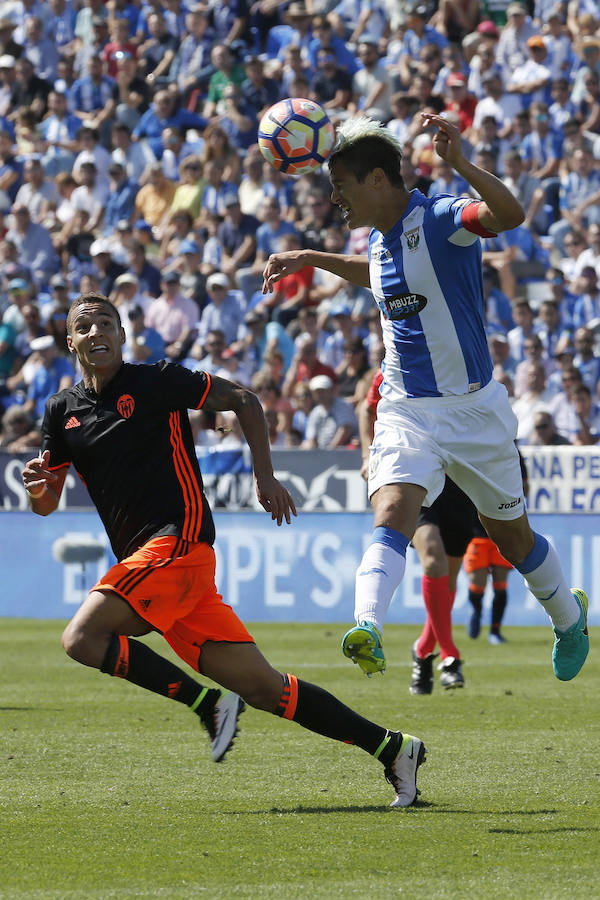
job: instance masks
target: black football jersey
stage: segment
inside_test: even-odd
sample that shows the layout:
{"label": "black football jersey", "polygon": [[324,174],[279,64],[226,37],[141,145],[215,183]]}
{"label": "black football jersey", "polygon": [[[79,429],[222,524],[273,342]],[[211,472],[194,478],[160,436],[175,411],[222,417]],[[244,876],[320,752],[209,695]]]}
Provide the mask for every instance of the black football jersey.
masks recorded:
{"label": "black football jersey", "polygon": [[72,463],[85,484],[103,522],[116,558],[122,560],[154,536],[175,535],[187,541],[213,544],[215,535],[212,514],[205,496],[187,410],[201,408],[210,389],[210,376],[204,372],[192,372],[182,366],[162,361],[154,365],[125,364],[99,395],[81,382],[48,398],[42,429],[42,450],[50,450],[50,468],[54,470]]}

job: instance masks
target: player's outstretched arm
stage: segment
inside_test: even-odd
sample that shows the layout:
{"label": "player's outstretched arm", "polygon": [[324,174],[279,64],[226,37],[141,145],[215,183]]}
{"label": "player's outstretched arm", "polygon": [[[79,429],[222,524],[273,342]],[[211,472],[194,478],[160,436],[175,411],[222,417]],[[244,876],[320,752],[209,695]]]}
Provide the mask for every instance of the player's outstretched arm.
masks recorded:
{"label": "player's outstretched arm", "polygon": [[67,466],[57,471],[53,471],[48,468],[50,460],[50,453],[47,449],[37,457],[28,461],[22,472],[22,479],[29,498],[32,510],[39,515],[46,516],[53,512],[58,506],[67,472]]}
{"label": "player's outstretched arm", "polygon": [[460,131],[456,126],[442,116],[423,114],[425,124],[435,124],[439,129],[433,140],[434,147],[438,155],[452,166],[477,192],[482,199],[479,209],[478,218],[481,225],[490,232],[498,233],[515,228],[525,220],[525,214],[521,205],[508,188],[497,177],[467,160],[463,155]]}
{"label": "player's outstretched arm", "polygon": [[267,427],[263,409],[257,397],[252,391],[225,379],[214,376],[211,379],[211,387],[203,407],[204,410],[216,412],[230,410],[236,414],[252,455],[253,467],[258,501],[280,526],[284,519],[289,525],[292,515],[297,515],[295,505],[288,491],[274,476]]}
{"label": "player's outstretched arm", "polygon": [[364,255],[354,255],[334,254],[306,249],[270,254],[263,275],[263,287],[261,291],[265,294],[271,292],[275,284],[284,277],[294,273],[307,266],[323,269],[341,277],[351,283],[364,287],[370,287],[368,257]]}

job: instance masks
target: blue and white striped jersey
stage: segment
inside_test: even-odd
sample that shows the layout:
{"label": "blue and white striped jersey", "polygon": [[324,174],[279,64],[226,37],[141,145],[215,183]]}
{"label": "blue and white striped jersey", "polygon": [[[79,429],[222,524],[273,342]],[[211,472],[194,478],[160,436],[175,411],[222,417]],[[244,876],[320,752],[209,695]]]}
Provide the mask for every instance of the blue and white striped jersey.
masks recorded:
{"label": "blue and white striped jersey", "polygon": [[418,190],[412,190],[406,213],[386,235],[373,228],[369,240],[369,265],[371,289],[381,312],[385,348],[384,379],[380,389],[381,397],[390,400],[463,395],[484,387],[492,377],[492,365],[485,334],[480,235],[489,234],[476,222],[476,201],[444,195],[427,198]]}

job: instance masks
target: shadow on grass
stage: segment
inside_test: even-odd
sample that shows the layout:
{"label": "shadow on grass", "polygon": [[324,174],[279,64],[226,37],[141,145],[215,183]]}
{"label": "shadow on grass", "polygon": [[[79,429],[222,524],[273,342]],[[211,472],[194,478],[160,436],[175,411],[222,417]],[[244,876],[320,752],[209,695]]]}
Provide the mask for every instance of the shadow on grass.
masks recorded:
{"label": "shadow on grass", "polygon": [[64,712],[63,708],[35,707],[20,707],[4,706],[0,706],[0,712],[16,711],[23,712]]}
{"label": "shadow on grass", "polygon": [[[287,808],[273,807],[269,809],[249,810],[238,810],[222,811],[222,815],[246,815],[250,816],[263,815],[280,815],[351,813],[379,812],[386,809],[385,805],[372,805],[343,806],[339,805],[318,807],[310,806],[298,806]],[[523,810],[516,809],[506,810],[459,809],[445,807],[421,800],[410,807],[405,808],[406,812],[414,814],[421,812],[452,815],[462,814],[480,817],[485,816],[512,816],[516,817],[554,815],[559,813],[558,809],[545,809]],[[572,831],[585,832],[600,832],[600,826],[596,827],[588,826],[584,827],[570,826],[563,827],[534,829],[530,828],[487,828],[488,833],[511,834],[556,833]]]}
{"label": "shadow on grass", "polygon": [[588,826],[584,827],[572,826],[563,826],[565,827],[529,829],[493,828],[487,829],[488,833],[492,834],[512,834],[516,835],[537,834],[566,833],[581,832],[583,833],[588,832],[595,833],[600,831],[600,827],[594,827]]}
{"label": "shadow on grass", "polygon": [[[319,814],[357,813],[362,814],[370,812],[375,812],[380,813],[387,808],[392,809],[384,804],[379,805],[327,806],[320,807],[302,806],[286,808],[273,807],[269,809],[255,810],[228,811],[220,814],[227,815],[247,815],[251,816],[262,815],[278,815]],[[420,802],[410,807],[404,808],[405,811],[415,813],[420,809],[430,806],[428,803]],[[401,811],[401,808],[394,808],[394,812]]]}

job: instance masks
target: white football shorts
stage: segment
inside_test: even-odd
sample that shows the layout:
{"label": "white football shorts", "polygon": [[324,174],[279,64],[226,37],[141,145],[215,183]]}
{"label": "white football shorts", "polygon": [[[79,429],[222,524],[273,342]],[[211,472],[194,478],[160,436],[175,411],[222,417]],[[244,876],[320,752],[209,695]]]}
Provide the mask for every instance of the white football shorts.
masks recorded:
{"label": "white football shorts", "polygon": [[368,489],[370,498],[381,486],[402,482],[418,484],[428,490],[423,505],[430,506],[443,489],[446,473],[465,492],[484,516],[499,520],[513,520],[520,517],[525,510],[521,470],[515,442],[517,421],[504,386],[493,380],[480,390],[460,397],[427,398],[393,401],[381,399],[378,405],[373,442],[370,449]]}

